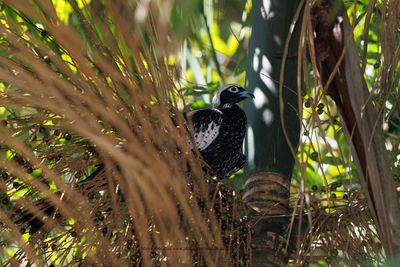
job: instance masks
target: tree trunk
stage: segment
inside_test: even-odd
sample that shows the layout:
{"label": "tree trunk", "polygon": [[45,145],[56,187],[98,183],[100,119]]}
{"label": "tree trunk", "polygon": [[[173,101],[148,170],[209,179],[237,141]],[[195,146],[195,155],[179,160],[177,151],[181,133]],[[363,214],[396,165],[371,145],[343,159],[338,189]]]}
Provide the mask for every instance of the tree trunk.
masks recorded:
{"label": "tree trunk", "polygon": [[[287,260],[285,229],[288,223],[288,219],[269,219],[273,215],[289,214],[289,193],[290,181],[295,161],[294,155],[298,145],[300,133],[300,120],[298,112],[297,77],[297,54],[299,27],[295,27],[292,35],[288,37],[292,22],[298,9],[300,1],[288,0],[254,0],[252,10],[252,32],[249,45],[246,88],[255,94],[255,102],[246,102],[244,108],[248,118],[248,131],[245,146],[245,152],[248,164],[246,168],[247,180],[243,199],[253,210],[251,215],[254,229],[254,235],[252,239],[252,266],[286,266]],[[286,40],[290,40],[287,57],[284,57]],[[281,81],[281,69],[284,76]]]}

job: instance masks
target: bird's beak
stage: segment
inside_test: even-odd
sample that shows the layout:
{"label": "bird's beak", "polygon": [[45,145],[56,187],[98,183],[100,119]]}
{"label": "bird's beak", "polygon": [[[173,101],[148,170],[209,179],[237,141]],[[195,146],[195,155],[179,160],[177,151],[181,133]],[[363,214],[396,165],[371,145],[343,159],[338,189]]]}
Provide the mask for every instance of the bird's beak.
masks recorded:
{"label": "bird's beak", "polygon": [[254,98],[254,95],[250,93],[247,91],[243,91],[239,93],[240,98],[241,97],[248,98]]}

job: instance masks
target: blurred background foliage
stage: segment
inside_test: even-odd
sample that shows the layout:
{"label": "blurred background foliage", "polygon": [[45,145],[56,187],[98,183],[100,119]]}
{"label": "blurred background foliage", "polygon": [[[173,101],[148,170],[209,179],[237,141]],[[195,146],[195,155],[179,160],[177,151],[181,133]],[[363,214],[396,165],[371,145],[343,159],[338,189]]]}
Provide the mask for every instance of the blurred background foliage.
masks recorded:
{"label": "blurred background foliage", "polygon": [[[359,213],[346,213],[349,209],[366,210],[367,206],[361,192],[355,164],[350,156],[350,148],[343,133],[341,121],[332,100],[325,96],[321,88],[315,87],[313,82],[315,77],[310,66],[307,74],[309,82],[302,93],[303,102],[301,143],[298,150],[297,161],[292,181],[291,202],[294,210],[304,196],[307,204],[302,207],[305,213],[317,211],[322,212],[326,215],[345,216],[348,224],[330,232],[331,239],[348,237],[356,243],[349,245],[359,253],[355,261],[360,263],[380,265],[384,264],[383,251],[372,222],[368,215],[359,217]],[[168,19],[170,30],[169,39],[178,40],[179,46],[174,48],[168,56],[164,58],[177,89],[175,100],[180,110],[185,110],[209,107],[214,92],[221,85],[227,83],[245,84],[248,40],[251,32],[250,21],[251,0],[177,0]],[[390,158],[390,163],[396,180],[400,180],[400,110],[399,106],[400,62],[395,62],[391,69],[382,69],[381,62],[384,56],[381,45],[381,34],[387,18],[386,0],[378,0],[373,6],[373,12],[368,16],[369,0],[347,1],[345,4],[354,29],[354,37],[357,44],[365,79],[371,93],[371,98],[380,114],[378,124],[384,127],[386,145]],[[93,50],[98,49],[81,22],[83,17],[88,21],[100,40],[102,29],[96,27],[96,18],[86,10],[94,7],[96,1],[84,0],[52,0],[58,16],[61,21],[77,30]],[[78,136],[59,131],[54,127],[55,116],[35,132],[38,149],[47,150],[46,145],[42,141],[50,136],[57,141],[59,154],[50,155],[56,158],[61,154],[80,160],[90,160],[95,152]],[[46,31],[41,25],[30,20],[2,3],[0,17],[0,21],[4,26],[12,18],[20,27],[21,33],[28,32],[35,38],[46,38],[46,42],[64,62],[70,62],[70,68],[73,73],[79,71],[69,55]],[[314,248],[308,248],[309,266],[338,266],[347,256],[344,252],[346,248],[329,247],[330,242],[323,234],[312,237]],[[32,112],[27,108],[18,110],[3,105],[0,109],[0,118],[6,125],[14,123],[18,129],[17,135],[22,141],[32,137],[32,132],[24,131],[24,126],[30,122],[16,119]],[[6,191],[2,192],[2,209],[8,209],[8,195],[13,199],[25,195],[28,189],[19,178],[15,178]],[[95,161],[84,171],[65,173],[64,180],[86,176],[94,170]],[[245,173],[240,172],[231,178],[238,192],[243,188]],[[0,255],[0,265],[16,252],[16,248],[8,247]],[[346,230],[353,221],[361,220],[366,224],[364,228]],[[397,29],[392,53],[399,53],[400,36]],[[75,144],[75,150],[64,151],[62,145],[69,142]],[[26,164],[26,168],[32,168],[32,176],[40,176],[42,171]],[[16,153],[9,148],[4,156],[12,159]],[[10,85],[1,81],[0,92]],[[143,61],[145,68],[151,68],[151,62]],[[49,189],[56,191],[57,186],[52,182]],[[110,19],[109,31],[116,27]],[[56,162],[52,157],[48,162],[50,166]],[[120,49],[130,49],[121,43]],[[147,41],[151,51],[152,41]],[[65,166],[57,163],[60,170]],[[25,238],[29,239],[29,233],[25,233]],[[383,76],[391,79],[382,80]],[[154,1],[161,6],[160,1]]]}

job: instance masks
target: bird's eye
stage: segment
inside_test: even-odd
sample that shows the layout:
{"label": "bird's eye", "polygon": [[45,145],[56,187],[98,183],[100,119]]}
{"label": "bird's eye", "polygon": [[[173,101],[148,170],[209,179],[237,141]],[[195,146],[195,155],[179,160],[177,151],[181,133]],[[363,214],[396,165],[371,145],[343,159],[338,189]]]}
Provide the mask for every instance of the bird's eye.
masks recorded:
{"label": "bird's eye", "polygon": [[232,87],[227,90],[233,93],[236,93],[240,90],[236,87]]}

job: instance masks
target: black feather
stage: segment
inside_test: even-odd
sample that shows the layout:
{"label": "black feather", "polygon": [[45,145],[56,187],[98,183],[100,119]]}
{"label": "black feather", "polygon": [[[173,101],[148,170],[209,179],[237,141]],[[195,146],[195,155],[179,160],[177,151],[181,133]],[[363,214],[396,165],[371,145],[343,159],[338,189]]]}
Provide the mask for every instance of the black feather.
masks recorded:
{"label": "black feather", "polygon": [[236,84],[227,84],[219,89],[213,100],[214,109],[203,109],[185,113],[185,117],[193,127],[193,138],[196,142],[196,146],[204,160],[209,167],[211,172],[219,178],[223,178],[228,177],[244,167],[245,163],[245,157],[242,150],[243,141],[246,133],[247,123],[247,119],[245,113],[235,104],[243,100],[254,96],[243,88]]}
{"label": "black feather", "polygon": [[224,178],[229,176],[236,172],[244,166],[245,162],[245,157],[242,151],[242,146],[246,131],[247,121],[245,113],[236,105],[226,107],[217,109],[205,109],[185,114],[186,117],[193,126],[194,141],[198,140],[199,134],[203,133],[206,135],[205,129],[211,128],[210,124],[214,125],[214,128],[218,126],[218,134],[213,138],[209,138],[213,140],[207,147],[203,148],[202,144],[196,144],[203,159],[210,168],[211,172],[219,178]]}

